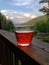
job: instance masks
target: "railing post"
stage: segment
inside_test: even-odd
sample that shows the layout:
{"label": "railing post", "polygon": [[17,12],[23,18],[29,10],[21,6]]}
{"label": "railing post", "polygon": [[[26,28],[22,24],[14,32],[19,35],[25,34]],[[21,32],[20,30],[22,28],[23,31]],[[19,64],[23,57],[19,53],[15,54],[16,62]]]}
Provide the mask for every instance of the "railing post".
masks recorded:
{"label": "railing post", "polygon": [[19,65],[19,63],[18,58],[16,53],[14,57],[15,57],[15,65]]}
{"label": "railing post", "polygon": [[6,59],[5,48],[5,43],[4,45],[1,39],[1,64],[4,65],[8,65],[6,63]]}
{"label": "railing post", "polygon": [[0,42],[0,65],[1,63],[1,50],[2,52],[1,47],[1,39]]}

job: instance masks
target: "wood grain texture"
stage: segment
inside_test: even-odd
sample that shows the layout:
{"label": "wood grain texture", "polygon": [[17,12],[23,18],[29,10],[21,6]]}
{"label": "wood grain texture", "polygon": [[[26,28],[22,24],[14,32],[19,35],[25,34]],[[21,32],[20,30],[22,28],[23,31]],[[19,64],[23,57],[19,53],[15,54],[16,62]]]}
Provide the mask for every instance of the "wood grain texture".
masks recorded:
{"label": "wood grain texture", "polygon": [[[17,47],[21,51],[20,53],[22,52],[31,58],[32,60],[34,60],[39,63],[40,65],[49,65],[49,51],[43,49],[44,45],[41,44],[38,42],[38,44],[36,44],[37,43],[36,40],[33,40],[31,45],[27,47],[22,47],[17,45],[17,41],[16,41],[15,34],[14,33],[11,33],[3,30],[0,30],[0,35],[2,35],[2,36],[12,43],[13,46]],[[38,46],[38,44],[41,45],[41,47],[40,46]],[[46,49],[47,47],[44,48]],[[49,48],[49,46],[48,47]],[[47,45],[46,46],[47,46]],[[43,46],[43,47],[42,47]],[[17,51],[16,52],[17,52]]]}

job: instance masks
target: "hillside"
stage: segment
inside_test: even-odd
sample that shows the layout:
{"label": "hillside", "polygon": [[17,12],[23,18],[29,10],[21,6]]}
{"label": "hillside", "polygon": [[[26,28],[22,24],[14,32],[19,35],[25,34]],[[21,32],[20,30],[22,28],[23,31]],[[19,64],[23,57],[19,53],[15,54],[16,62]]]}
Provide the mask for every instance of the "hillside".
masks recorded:
{"label": "hillside", "polygon": [[26,23],[23,24],[25,25],[34,25],[36,22],[41,21],[47,21],[47,15],[43,15],[45,16],[41,16],[31,20]]}

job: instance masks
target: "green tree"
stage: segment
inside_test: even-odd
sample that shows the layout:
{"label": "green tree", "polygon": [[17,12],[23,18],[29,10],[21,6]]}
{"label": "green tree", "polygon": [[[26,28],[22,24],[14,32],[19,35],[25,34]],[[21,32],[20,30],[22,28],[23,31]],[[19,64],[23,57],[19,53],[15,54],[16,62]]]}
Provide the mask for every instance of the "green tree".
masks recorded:
{"label": "green tree", "polygon": [[0,24],[2,28],[2,29],[12,32],[14,31],[14,26],[11,20],[7,19],[9,20],[6,19],[5,14],[4,16],[1,12],[0,14]]}
{"label": "green tree", "polygon": [[45,34],[46,30],[46,22],[40,21],[38,22],[36,22],[35,27],[35,31],[40,32],[44,32]]}
{"label": "green tree", "polygon": [[44,3],[42,4],[47,3],[47,6],[42,6],[44,7],[38,10],[40,11],[47,14],[47,19],[49,19],[49,0],[42,0],[38,3]]}
{"label": "green tree", "polygon": [[0,29],[2,29],[1,18],[1,12],[0,15]]}
{"label": "green tree", "polygon": [[38,3],[44,3],[42,4],[47,3],[47,6],[42,6],[44,7],[39,10],[47,14],[48,16],[49,14],[49,0],[42,0]]}
{"label": "green tree", "polygon": [[38,3],[44,3],[42,4],[47,3],[47,6],[42,6],[44,7],[38,10],[40,11],[47,14],[47,18],[46,27],[46,31],[49,32],[49,0],[42,0]]}
{"label": "green tree", "polygon": [[0,13],[0,22],[3,30],[4,29],[6,28],[6,17],[4,15]]}
{"label": "green tree", "polygon": [[14,26],[11,20],[9,20],[11,19],[7,20],[6,29],[7,30],[11,32],[14,32]]}

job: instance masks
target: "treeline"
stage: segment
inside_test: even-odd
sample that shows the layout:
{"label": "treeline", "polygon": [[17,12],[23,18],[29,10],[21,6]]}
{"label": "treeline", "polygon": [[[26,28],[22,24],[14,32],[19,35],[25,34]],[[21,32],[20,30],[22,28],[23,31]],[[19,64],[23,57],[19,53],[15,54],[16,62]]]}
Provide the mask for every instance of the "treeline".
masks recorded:
{"label": "treeline", "polygon": [[39,32],[43,32],[46,33],[44,32],[49,33],[49,0],[40,0],[40,2],[38,2],[43,4],[46,3],[47,4],[47,8],[46,6],[44,6],[40,9],[38,10],[44,13],[46,13],[47,19],[46,23],[45,21],[38,21],[35,25],[35,31]]}
{"label": "treeline", "polygon": [[7,17],[1,13],[0,14],[0,28],[4,30],[11,31],[9,32],[14,32],[14,27],[13,22],[9,19],[5,18]]}
{"label": "treeline", "polygon": [[34,28],[35,26],[35,31],[37,32],[48,33],[49,33],[49,15],[47,15],[47,21],[42,21],[44,20],[40,21],[39,19],[39,21],[35,23]]}

